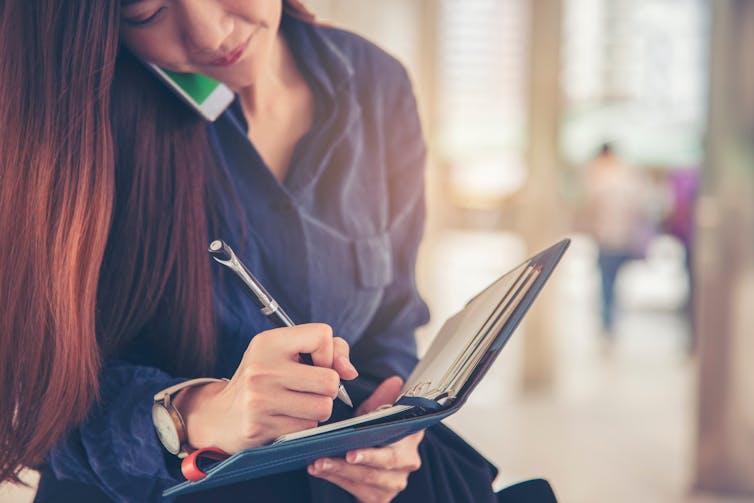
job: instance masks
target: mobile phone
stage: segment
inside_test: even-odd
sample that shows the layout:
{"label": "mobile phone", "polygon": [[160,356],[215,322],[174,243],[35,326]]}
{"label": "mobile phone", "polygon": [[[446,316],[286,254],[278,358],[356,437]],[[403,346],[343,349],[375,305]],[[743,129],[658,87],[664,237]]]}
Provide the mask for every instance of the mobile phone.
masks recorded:
{"label": "mobile phone", "polygon": [[147,63],[148,68],[153,72],[188,105],[208,121],[212,122],[234,101],[234,94],[231,89],[222,83],[200,74],[180,73],[166,70],[151,63]]}

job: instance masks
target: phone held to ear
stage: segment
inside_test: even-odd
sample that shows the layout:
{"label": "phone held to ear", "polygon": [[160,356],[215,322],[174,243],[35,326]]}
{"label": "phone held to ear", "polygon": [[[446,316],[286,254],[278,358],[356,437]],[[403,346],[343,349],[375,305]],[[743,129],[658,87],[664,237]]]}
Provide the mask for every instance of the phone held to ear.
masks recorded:
{"label": "phone held to ear", "polygon": [[153,72],[188,105],[208,121],[212,122],[231,104],[234,98],[234,93],[227,86],[222,83],[200,74],[180,73],[165,70],[151,63],[147,63],[147,67]]}

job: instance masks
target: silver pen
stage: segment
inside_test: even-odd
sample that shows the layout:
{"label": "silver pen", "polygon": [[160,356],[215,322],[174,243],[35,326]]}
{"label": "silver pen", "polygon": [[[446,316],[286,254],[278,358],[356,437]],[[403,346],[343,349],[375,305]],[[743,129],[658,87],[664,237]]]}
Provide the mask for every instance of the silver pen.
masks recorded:
{"label": "silver pen", "polygon": [[[221,240],[213,240],[209,247],[209,252],[217,262],[227,267],[237,275],[261,306],[261,312],[278,327],[290,327],[295,325],[291,319],[274,299],[235,254],[231,247]],[[350,407],[354,406],[342,383],[340,383],[337,396],[341,401]],[[313,366],[311,355],[307,353],[300,353],[301,362]]]}

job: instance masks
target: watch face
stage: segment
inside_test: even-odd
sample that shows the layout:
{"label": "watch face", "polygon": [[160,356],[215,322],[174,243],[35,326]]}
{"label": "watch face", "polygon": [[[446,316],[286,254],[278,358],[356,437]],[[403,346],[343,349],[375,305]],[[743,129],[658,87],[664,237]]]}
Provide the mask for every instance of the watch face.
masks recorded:
{"label": "watch face", "polygon": [[160,404],[154,403],[152,410],[152,417],[156,432],[160,441],[170,453],[177,454],[180,450],[180,442],[176,428],[172,418],[170,414],[166,408]]}

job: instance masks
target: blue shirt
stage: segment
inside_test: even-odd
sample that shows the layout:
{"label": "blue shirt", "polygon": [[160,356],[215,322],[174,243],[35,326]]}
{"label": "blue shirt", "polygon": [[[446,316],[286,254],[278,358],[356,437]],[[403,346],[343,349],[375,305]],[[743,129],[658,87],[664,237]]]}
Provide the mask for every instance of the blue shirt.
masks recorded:
{"label": "blue shirt", "polygon": [[[332,28],[315,26],[284,17],[282,26],[300,68],[315,95],[314,126],[296,145],[284,184],[275,178],[247,137],[247,127],[237,100],[216,122],[208,125],[209,137],[218,159],[217,181],[227,177],[230,186],[216,209],[223,218],[211,237],[225,239],[296,322],[325,322],[351,345],[351,359],[362,376],[378,381],[395,374],[407,377],[416,362],[414,330],[428,320],[428,309],[416,291],[414,268],[425,216],[423,182],[425,148],[410,80],[401,64],[371,43],[351,33]],[[154,432],[150,411],[154,393],[184,379],[150,366],[121,361],[107,361],[100,380],[103,402],[92,411],[87,421],[56,446],[47,459],[56,476],[95,485],[116,501],[159,501],[162,490],[180,481],[175,475],[176,458],[165,453]],[[229,281],[219,265],[213,264],[215,298],[220,328],[216,377],[231,377],[253,335],[272,327],[235,281]],[[240,202],[241,216],[232,200]]]}

